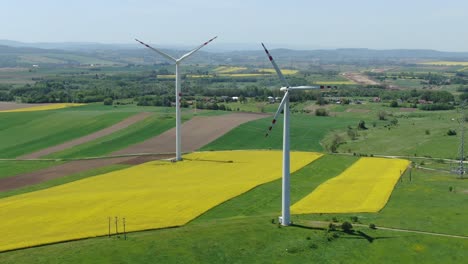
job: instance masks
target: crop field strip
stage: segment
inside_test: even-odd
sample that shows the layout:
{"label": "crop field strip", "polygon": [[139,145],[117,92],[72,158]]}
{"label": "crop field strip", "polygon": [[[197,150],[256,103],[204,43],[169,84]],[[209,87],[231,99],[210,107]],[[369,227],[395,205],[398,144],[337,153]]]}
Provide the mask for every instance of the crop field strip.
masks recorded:
{"label": "crop field strip", "polygon": [[141,112],[123,120],[122,121],[111,126],[103,129],[82,137],[69,141],[58,145],[43,149],[39,151],[31,153],[18,157],[18,159],[35,159],[61,151],[92,141],[116,132],[141,121],[151,115],[147,112]]}
{"label": "crop field strip", "polygon": [[31,105],[31,107],[29,107],[14,109],[0,111],[0,113],[3,112],[25,112],[38,111],[53,110],[65,108],[70,107],[72,107],[81,106],[85,104],[75,103],[57,103],[55,104],[46,104],[48,105],[35,106]]}
{"label": "crop field strip", "polygon": [[410,163],[408,160],[398,159],[374,158],[361,158],[346,170],[338,176],[327,181],[320,185],[310,194],[292,206],[291,211],[296,214],[321,213],[349,213],[378,212],[385,206],[392,192],[395,185]]}
{"label": "crop field strip", "polygon": [[[119,122],[133,114],[129,112],[93,111],[80,111],[82,110],[71,111],[60,109],[59,110],[45,111],[19,112],[0,113],[0,122],[2,125],[0,128],[0,158],[13,158],[56,145],[84,136],[105,128]],[[71,110],[72,108],[66,108]]]}
{"label": "crop field strip", "polygon": [[[10,197],[0,200],[0,215],[10,215],[0,227],[1,238],[0,249],[2,251],[82,238],[108,235],[108,217],[125,217],[127,221],[127,231],[135,231],[184,225],[189,221],[218,204],[237,196],[261,184],[272,181],[281,177],[281,151],[226,151],[224,152],[203,152],[186,155],[184,162],[173,163],[161,161],[149,162],[144,164],[43,190]],[[308,152],[292,152],[291,171],[293,172],[321,157],[321,154]]]}

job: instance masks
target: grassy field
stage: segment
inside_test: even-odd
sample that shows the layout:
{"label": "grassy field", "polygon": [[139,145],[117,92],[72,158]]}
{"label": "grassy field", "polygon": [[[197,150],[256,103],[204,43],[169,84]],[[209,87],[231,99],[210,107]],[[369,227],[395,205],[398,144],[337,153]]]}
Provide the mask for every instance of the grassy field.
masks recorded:
{"label": "grassy field", "polygon": [[339,151],[353,153],[353,152],[371,154],[401,155],[414,156],[423,156],[436,157],[453,158],[457,155],[459,140],[459,136],[448,136],[446,132],[450,129],[458,130],[459,126],[457,122],[451,119],[457,118],[457,114],[453,111],[435,111],[433,112],[401,113],[394,113],[399,123],[395,126],[389,126],[389,121],[376,121],[376,128],[368,123],[368,130],[358,131],[359,137],[355,140],[347,140],[345,144],[340,145]]}
{"label": "grassy field", "polygon": [[[265,134],[271,123],[271,117],[259,120],[253,121],[242,125],[232,130],[220,138],[202,148],[202,150],[218,150],[241,149],[250,149],[254,148],[263,149],[282,149],[282,140],[283,128],[282,117],[278,121],[269,137],[265,139]],[[324,149],[320,142],[324,138],[326,134],[334,130],[339,130],[344,129],[349,125],[356,125],[359,120],[352,117],[348,118],[334,117],[317,117],[312,115],[300,114],[293,114],[291,117],[291,149],[306,151],[323,151]]]}

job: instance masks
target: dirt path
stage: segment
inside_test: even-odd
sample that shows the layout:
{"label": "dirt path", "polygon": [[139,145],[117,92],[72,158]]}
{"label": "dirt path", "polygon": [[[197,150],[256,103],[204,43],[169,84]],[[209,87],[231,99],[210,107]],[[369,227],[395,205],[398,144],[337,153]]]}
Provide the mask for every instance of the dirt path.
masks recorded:
{"label": "dirt path", "polygon": [[142,120],[151,115],[152,114],[147,112],[143,112],[132,116],[118,123],[106,128],[83,137],[72,140],[59,145],[54,146],[32,153],[27,154],[16,158],[18,159],[35,159],[60,151],[79,145],[110,134],[125,128],[129,126]]}
{"label": "dirt path", "polygon": [[[441,233],[422,231],[406,229],[396,228],[378,226],[376,229],[381,230],[393,231],[398,232],[402,232],[419,234],[437,236],[445,237],[454,238],[468,239],[468,236],[458,235],[454,235]],[[331,222],[321,221],[307,221],[305,226],[307,226],[315,228],[327,229],[330,223]],[[369,226],[367,225],[354,223],[351,225],[360,227],[369,228]],[[343,223],[332,223],[338,226],[339,226]]]}
{"label": "dirt path", "polygon": [[373,80],[361,73],[351,72],[344,72],[346,73],[342,73],[342,76],[354,82],[359,84],[370,85],[379,85],[381,84]]}
{"label": "dirt path", "polygon": [[[175,128],[167,131],[160,135],[122,150],[113,153],[110,155],[123,155],[141,153],[166,153],[158,155],[141,155],[122,157],[83,160],[79,160],[48,168],[38,171],[1,179],[0,180],[0,191],[5,191],[23,187],[34,184],[88,170],[119,163],[135,165],[152,160],[174,157],[175,148]],[[244,113],[234,113],[226,115],[201,117],[196,117],[182,124],[182,150],[185,152],[194,151],[216,139],[232,129],[243,123],[253,120],[263,118],[269,116],[268,114]]]}
{"label": "dirt path", "polygon": [[[394,228],[384,227],[380,227],[380,226],[376,229],[383,230],[393,231],[400,232],[413,233],[420,234],[436,236],[448,237],[453,238],[457,238],[468,239],[468,236],[454,235],[440,233],[421,231],[405,229]],[[368,226],[360,224],[352,224],[354,225],[362,227],[368,227]]]}

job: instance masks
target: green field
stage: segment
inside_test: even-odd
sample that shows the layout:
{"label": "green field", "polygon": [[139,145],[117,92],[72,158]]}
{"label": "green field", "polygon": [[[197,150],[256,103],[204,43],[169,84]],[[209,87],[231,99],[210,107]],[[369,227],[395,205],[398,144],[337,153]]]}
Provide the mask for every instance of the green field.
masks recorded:
{"label": "green field", "polygon": [[0,130],[0,157],[5,158],[12,158],[58,144],[86,135],[104,128],[118,122],[131,115],[131,113],[121,112],[77,111],[46,111],[13,113],[0,113],[0,123],[2,123]]}
{"label": "green field", "polygon": [[[244,149],[282,149],[282,141],[283,127],[282,118],[279,119],[268,138],[265,138],[265,134],[271,123],[271,118],[264,118],[266,119],[257,120],[241,125],[201,149],[202,150],[221,150]],[[352,118],[330,117],[317,117],[312,115],[300,114],[295,115],[291,115],[291,119],[290,123],[291,149],[306,151],[322,151],[325,149],[320,145],[320,141],[328,133],[334,130],[339,130],[344,129],[349,125],[354,125],[358,123],[359,119]]]}

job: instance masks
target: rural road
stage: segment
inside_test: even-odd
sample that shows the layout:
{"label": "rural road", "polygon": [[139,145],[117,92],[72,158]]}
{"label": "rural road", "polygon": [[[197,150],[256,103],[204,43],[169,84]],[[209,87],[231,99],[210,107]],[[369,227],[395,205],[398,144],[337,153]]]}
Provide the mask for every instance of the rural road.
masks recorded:
{"label": "rural road", "polygon": [[[67,163],[33,172],[0,179],[0,191],[5,191],[40,183],[49,180],[73,174],[84,171],[119,163],[130,164],[134,165],[153,160],[173,157],[175,150],[175,127],[157,136],[143,142],[110,154],[110,156],[149,153],[154,153],[155,155],[120,157],[72,161]],[[220,137],[232,129],[243,123],[254,120],[267,117],[270,114],[248,113],[233,113],[229,114],[216,116],[195,117],[188,121],[182,124],[182,148],[183,152],[189,152],[194,151]],[[157,153],[167,153],[157,155]]]}

